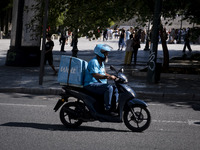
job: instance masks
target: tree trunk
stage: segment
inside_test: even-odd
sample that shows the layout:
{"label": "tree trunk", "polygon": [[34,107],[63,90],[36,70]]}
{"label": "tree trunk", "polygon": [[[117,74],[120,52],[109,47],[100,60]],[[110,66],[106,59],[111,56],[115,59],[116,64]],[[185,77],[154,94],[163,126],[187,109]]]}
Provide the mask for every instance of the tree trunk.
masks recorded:
{"label": "tree trunk", "polygon": [[156,0],[155,3],[154,13],[153,20],[152,34],[151,45],[149,59],[148,65],[147,78],[147,82],[151,83],[155,83],[159,82],[160,78],[159,75],[159,68],[157,62],[157,56],[158,42],[159,32],[160,22],[160,18],[162,7],[162,0]]}
{"label": "tree trunk", "polygon": [[78,49],[78,31],[76,28],[74,32],[73,31],[72,40],[72,47],[73,47],[72,51],[72,55],[73,57],[77,57]]}

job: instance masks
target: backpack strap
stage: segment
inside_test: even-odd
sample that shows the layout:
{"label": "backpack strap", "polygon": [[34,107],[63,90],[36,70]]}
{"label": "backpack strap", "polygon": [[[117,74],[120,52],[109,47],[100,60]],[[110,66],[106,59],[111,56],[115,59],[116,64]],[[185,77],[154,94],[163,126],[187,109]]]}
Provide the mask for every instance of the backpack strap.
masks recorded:
{"label": "backpack strap", "polygon": [[72,57],[70,57],[69,67],[67,80],[67,86],[69,83],[69,78],[71,71],[71,65]]}

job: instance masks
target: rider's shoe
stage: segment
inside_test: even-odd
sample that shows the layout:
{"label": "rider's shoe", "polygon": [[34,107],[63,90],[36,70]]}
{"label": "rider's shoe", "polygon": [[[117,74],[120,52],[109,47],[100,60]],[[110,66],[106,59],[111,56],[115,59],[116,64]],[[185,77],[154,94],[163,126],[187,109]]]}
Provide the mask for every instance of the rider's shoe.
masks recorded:
{"label": "rider's shoe", "polygon": [[118,113],[113,112],[109,110],[105,110],[105,114],[107,115],[114,116],[118,116]]}

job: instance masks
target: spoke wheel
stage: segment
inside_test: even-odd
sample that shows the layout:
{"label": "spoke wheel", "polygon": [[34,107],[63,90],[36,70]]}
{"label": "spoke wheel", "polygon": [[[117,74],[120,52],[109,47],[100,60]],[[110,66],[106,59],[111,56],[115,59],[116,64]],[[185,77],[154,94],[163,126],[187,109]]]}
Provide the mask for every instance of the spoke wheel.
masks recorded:
{"label": "spoke wheel", "polygon": [[124,117],[123,115],[124,122],[128,129],[129,129],[134,132],[141,132],[145,130],[149,127],[151,121],[151,117],[150,112],[148,108],[142,105],[132,105],[131,107],[127,107],[129,108],[124,111]]}
{"label": "spoke wheel", "polygon": [[[82,120],[78,119],[77,118],[75,113],[74,115],[73,112],[76,113],[77,109],[77,106],[78,104],[74,102],[70,102],[66,104],[62,107],[62,108],[60,112],[60,119],[61,121],[66,127],[71,128],[75,128],[81,125],[82,124]],[[69,112],[70,110],[70,114]]]}

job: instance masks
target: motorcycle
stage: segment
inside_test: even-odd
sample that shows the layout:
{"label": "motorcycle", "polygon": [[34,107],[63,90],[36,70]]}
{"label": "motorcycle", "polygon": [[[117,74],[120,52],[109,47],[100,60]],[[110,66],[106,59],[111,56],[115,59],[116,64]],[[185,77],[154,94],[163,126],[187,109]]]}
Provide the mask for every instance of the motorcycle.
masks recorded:
{"label": "motorcycle", "polygon": [[148,106],[145,102],[141,100],[136,98],[136,94],[133,89],[128,86],[128,81],[126,77],[123,73],[123,67],[118,71],[112,66],[110,66],[110,70],[114,71],[117,78],[114,82],[117,89],[119,93],[119,98],[117,103],[113,98],[111,108],[114,113],[118,114],[114,116],[106,114],[104,110],[104,103],[103,96],[95,95],[87,91],[83,88],[71,86],[62,86],[63,91],[64,92],[60,94],[61,96],[54,108],[55,112],[62,106],[60,113],[60,119],[63,124],[68,128],[75,128],[80,126],[84,122],[94,121],[107,122],[112,122],[119,123],[124,122],[127,128],[134,132],[141,132],[145,130],[150,126],[151,120],[151,115]]}

